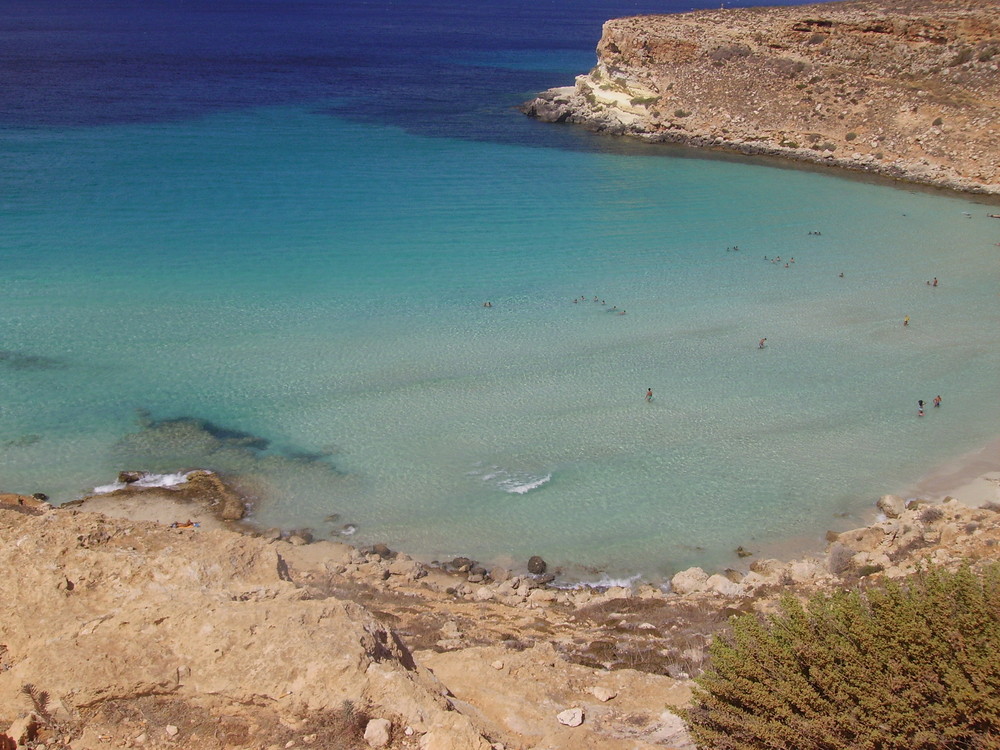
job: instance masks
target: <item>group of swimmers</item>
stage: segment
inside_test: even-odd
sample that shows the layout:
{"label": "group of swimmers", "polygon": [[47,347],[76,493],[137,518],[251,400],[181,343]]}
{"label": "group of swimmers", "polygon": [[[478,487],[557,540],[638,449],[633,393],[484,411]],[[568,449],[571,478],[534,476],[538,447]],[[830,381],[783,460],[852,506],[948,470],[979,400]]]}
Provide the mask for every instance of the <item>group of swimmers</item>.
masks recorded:
{"label": "group of swimmers", "polygon": [[[625,315],[626,311],[623,309],[619,310],[616,305],[607,309],[606,312],[613,313],[620,315]],[[606,306],[606,301],[595,295],[592,299],[592,302],[597,303],[603,306]],[[574,304],[578,304],[580,302],[586,302],[588,298],[586,295],[582,295],[578,298],[572,300]]]}
{"label": "group of swimmers", "polygon": [[[918,416],[921,417],[925,416],[924,403],[925,403],[923,399],[919,399],[918,402]],[[941,406],[942,398],[939,394],[932,401],[934,407],[936,408]]]}

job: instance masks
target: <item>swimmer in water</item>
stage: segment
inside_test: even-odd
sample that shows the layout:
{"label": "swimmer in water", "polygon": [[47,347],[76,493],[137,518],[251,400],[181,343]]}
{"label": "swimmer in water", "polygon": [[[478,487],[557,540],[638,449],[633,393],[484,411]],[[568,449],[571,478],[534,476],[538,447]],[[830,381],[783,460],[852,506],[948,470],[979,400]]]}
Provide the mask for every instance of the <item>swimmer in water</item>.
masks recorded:
{"label": "swimmer in water", "polygon": [[653,399],[653,393],[651,388],[648,388],[646,394],[645,399],[648,403],[649,402]]}

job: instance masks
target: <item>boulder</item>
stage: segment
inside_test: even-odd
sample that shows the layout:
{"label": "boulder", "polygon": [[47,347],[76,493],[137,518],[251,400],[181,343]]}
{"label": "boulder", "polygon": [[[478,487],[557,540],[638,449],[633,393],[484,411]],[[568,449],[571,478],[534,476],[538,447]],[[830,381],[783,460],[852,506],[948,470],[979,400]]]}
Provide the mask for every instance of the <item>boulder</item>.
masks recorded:
{"label": "boulder", "polygon": [[547,569],[547,564],[542,557],[535,555],[528,560],[527,567],[528,572],[533,575],[541,575],[545,573]]}
{"label": "boulder", "polygon": [[705,589],[709,577],[705,571],[699,567],[694,567],[679,572],[671,578],[671,587],[674,592],[678,594],[683,595],[701,591]]}
{"label": "boulder", "polygon": [[825,572],[821,566],[814,560],[808,560],[795,561],[788,566],[789,575],[793,582],[798,583],[809,583],[814,581]]}
{"label": "boulder", "polygon": [[882,495],[876,503],[877,508],[888,518],[897,518],[905,511],[906,504],[904,499],[895,495]]}
{"label": "boulder", "polygon": [[705,588],[723,596],[732,598],[744,596],[745,592],[744,587],[740,584],[732,581],[724,575],[714,574],[708,578],[705,584]]}

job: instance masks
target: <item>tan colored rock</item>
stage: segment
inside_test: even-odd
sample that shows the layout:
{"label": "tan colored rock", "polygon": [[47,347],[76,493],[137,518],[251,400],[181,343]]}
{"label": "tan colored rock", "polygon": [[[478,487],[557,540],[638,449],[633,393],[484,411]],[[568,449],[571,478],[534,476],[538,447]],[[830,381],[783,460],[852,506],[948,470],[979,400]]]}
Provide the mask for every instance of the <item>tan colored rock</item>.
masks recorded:
{"label": "tan colored rock", "polygon": [[877,507],[888,518],[897,518],[905,511],[906,504],[904,499],[896,495],[882,495],[877,502]]}
{"label": "tan colored rock", "polygon": [[[0,509],[0,569],[21,571],[18,576],[0,576],[0,641],[8,668],[0,672],[0,708],[0,712],[25,704],[20,688],[30,681],[76,713],[110,699],[144,695],[163,695],[236,709],[253,704],[261,711],[292,699],[307,712],[361,698],[416,725],[435,721],[464,722],[456,731],[470,739],[478,735],[469,719],[449,711],[436,679],[414,667],[411,656],[394,634],[358,605],[343,600],[303,598],[303,590],[289,581],[273,544],[220,530],[183,534],[156,524],[123,521],[87,513],[64,511],[37,516]],[[75,583],[71,590],[58,584],[65,580]]]}
{"label": "tan colored rock", "polygon": [[392,724],[389,720],[382,718],[377,718],[369,721],[366,726],[364,734],[364,738],[367,744],[373,748],[380,748],[385,747],[391,742],[391,730]]}
{"label": "tan colored rock", "polygon": [[617,696],[617,692],[603,686],[595,686],[590,690],[599,701],[604,702],[610,701]]}
{"label": "tan colored rock", "polygon": [[707,573],[699,567],[693,567],[676,573],[671,579],[671,588],[673,592],[682,595],[705,590],[709,577]]}
{"label": "tan colored rock", "polygon": [[556,719],[562,724],[566,726],[575,727],[580,726],[584,720],[584,713],[583,709],[577,707],[564,710],[557,714]]}

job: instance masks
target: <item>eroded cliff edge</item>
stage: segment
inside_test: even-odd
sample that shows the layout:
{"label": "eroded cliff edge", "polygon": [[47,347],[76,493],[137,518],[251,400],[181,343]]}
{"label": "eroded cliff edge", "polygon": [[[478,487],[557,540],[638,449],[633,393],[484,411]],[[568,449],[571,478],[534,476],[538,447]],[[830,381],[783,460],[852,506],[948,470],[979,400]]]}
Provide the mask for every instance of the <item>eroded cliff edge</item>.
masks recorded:
{"label": "eroded cliff edge", "polygon": [[890,0],[886,2],[839,2],[795,7],[732,9],[608,20],[598,46],[598,64],[571,87],[551,89],[521,107],[525,113],[545,121],[578,123],[600,132],[635,136],[649,141],[679,143],[815,162],[974,193],[1000,195],[1000,18],[995,0]]}

